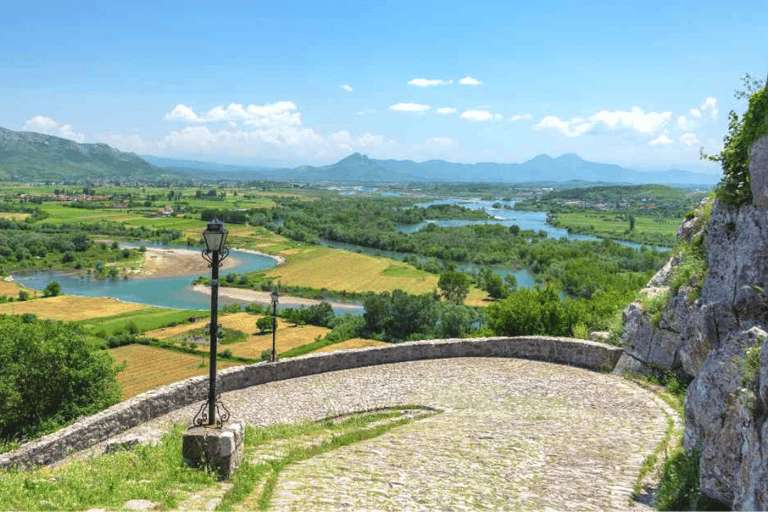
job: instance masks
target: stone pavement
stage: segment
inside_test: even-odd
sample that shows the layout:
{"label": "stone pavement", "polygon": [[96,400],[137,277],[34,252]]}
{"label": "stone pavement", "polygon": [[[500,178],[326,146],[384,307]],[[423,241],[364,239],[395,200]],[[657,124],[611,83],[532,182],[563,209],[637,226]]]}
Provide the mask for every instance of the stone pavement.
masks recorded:
{"label": "stone pavement", "polygon": [[[497,358],[461,358],[408,362],[327,373],[265,384],[223,394],[222,399],[235,417],[257,425],[292,422],[397,405],[421,405],[440,409],[441,413],[398,427],[380,437],[350,445],[288,467],[281,475],[271,506],[276,510],[542,510],[642,510],[648,507],[637,502],[630,506],[631,489],[643,461],[663,438],[671,410],[650,392],[618,376],[537,361]],[[162,431],[172,422],[189,423],[199,404],[176,411],[126,433]]]}

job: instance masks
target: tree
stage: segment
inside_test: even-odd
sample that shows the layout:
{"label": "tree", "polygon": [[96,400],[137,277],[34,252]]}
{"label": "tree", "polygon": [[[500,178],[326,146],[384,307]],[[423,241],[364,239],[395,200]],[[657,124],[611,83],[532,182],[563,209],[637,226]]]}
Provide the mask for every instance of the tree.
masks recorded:
{"label": "tree", "polygon": [[0,367],[0,437],[10,439],[20,436],[31,436],[50,432],[83,415],[90,415],[120,401],[120,391],[115,376],[121,368],[114,366],[111,357],[105,352],[91,350],[85,340],[85,333],[77,326],[60,322],[32,320],[27,323],[16,317],[2,317],[0,321],[0,359],[4,362]]}
{"label": "tree", "polygon": [[260,334],[268,331],[272,331],[273,321],[271,317],[267,316],[263,316],[256,321],[256,327],[260,330]]}
{"label": "tree", "polygon": [[61,290],[60,284],[56,281],[50,281],[43,291],[43,297],[55,297],[59,295]]}
{"label": "tree", "polygon": [[503,299],[508,295],[508,291],[506,287],[502,278],[497,274],[492,274],[485,280],[485,289],[493,299]]}
{"label": "tree", "polygon": [[470,278],[466,274],[456,271],[450,270],[441,274],[438,284],[444,298],[450,302],[457,304],[462,304],[468,293],[469,289]]}

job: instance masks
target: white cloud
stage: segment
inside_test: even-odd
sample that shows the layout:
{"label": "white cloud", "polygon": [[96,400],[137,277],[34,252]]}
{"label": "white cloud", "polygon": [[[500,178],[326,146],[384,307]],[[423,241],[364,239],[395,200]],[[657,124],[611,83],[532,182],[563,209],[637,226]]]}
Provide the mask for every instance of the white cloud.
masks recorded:
{"label": "white cloud", "polygon": [[460,84],[465,85],[471,85],[475,86],[476,85],[481,85],[479,84],[483,83],[476,79],[469,76],[466,76],[459,81]]}
{"label": "white cloud", "polygon": [[202,121],[193,110],[189,107],[185,105],[181,104],[177,104],[173,110],[165,115],[164,119],[167,120],[181,119],[181,120],[189,122],[198,122]]}
{"label": "white cloud", "polygon": [[511,122],[513,122],[521,120],[531,120],[532,118],[531,114],[516,114],[518,115],[514,115],[508,119]]}
{"label": "white cloud", "polygon": [[452,138],[444,137],[433,137],[426,140],[424,144],[430,145],[445,146],[449,146],[453,144]]}
{"label": "white cloud", "polygon": [[412,112],[421,114],[425,112],[431,108],[430,106],[421,104],[411,103],[398,103],[389,107],[390,110],[401,112]]}
{"label": "white cloud", "polygon": [[367,108],[367,109],[360,111],[357,112],[357,115],[361,116],[363,115],[367,115],[374,114],[378,112],[378,110],[374,108]]}
{"label": "white cloud", "polygon": [[686,145],[684,146],[692,147],[700,145],[699,141],[695,134],[691,133],[685,133],[680,136],[679,140],[681,144]]}
{"label": "white cloud", "polygon": [[416,78],[409,81],[408,82],[409,85],[413,85],[421,87],[426,87],[440,85],[444,85],[453,83],[453,80],[434,79]]}
{"label": "white cloud", "polygon": [[495,115],[488,111],[484,110],[467,110],[461,114],[460,118],[469,119],[475,121],[486,121],[494,119],[498,119],[502,117],[498,114]]}
{"label": "white cloud", "polygon": [[241,122],[247,125],[260,127],[289,126],[299,126],[301,122],[301,114],[296,112],[297,106],[292,101],[282,101],[272,104],[256,105],[252,104],[245,107],[241,104],[232,103],[226,107],[222,106],[213,107],[203,116],[199,115],[190,107],[179,103],[173,110],[165,115],[164,119],[169,120],[178,119],[188,122],[223,122],[232,123]]}
{"label": "white cloud", "polygon": [[581,118],[573,118],[567,122],[562,120],[555,116],[545,116],[541,121],[534,126],[535,130],[555,129],[568,137],[573,137],[581,135],[589,129],[590,125]]}
{"label": "white cloud", "polygon": [[697,118],[701,118],[703,116],[702,115],[701,111],[697,108],[690,108],[688,112],[690,116]]}
{"label": "white cloud", "polygon": [[699,109],[704,114],[708,113],[713,118],[717,116],[718,112],[717,106],[718,104],[718,99],[711,97],[707,97],[704,102]]}
{"label": "white cloud", "polygon": [[349,85],[347,84],[341,85],[341,89],[348,92],[353,92],[353,88]]}
{"label": "white cloud", "polygon": [[603,131],[615,132],[620,131],[628,131],[641,134],[652,134],[660,132],[669,122],[672,117],[672,112],[645,112],[638,107],[632,107],[629,111],[615,110],[604,110],[597,112],[586,119],[579,117],[565,121],[553,116],[545,116],[534,128],[538,130],[549,129],[556,129],[568,137],[579,136],[588,132],[597,133]]}
{"label": "white cloud", "polygon": [[83,144],[86,140],[85,134],[74,131],[72,125],[66,124],[63,125],[50,117],[40,115],[27,120],[23,126],[22,130],[52,135],[75,141]]}
{"label": "white cloud", "polygon": [[649,145],[655,146],[658,145],[668,145],[673,143],[673,141],[667,134],[663,133],[657,137],[649,142]]}
{"label": "white cloud", "polygon": [[439,107],[441,108],[437,108],[435,112],[438,114],[443,115],[447,115],[456,113],[457,109],[454,107]]}
{"label": "white cloud", "polygon": [[358,142],[359,146],[363,148],[367,148],[371,146],[375,146],[380,145],[386,142],[385,136],[378,135],[374,135],[369,133],[365,133],[360,137],[358,138]]}
{"label": "white cloud", "polygon": [[[691,119],[685,118],[687,117],[682,115],[677,118],[677,125],[678,129],[685,132],[694,130],[700,127],[700,123]],[[688,111],[692,116],[697,117],[701,117],[701,113],[697,109],[692,109]],[[699,112],[699,116],[697,116],[691,112],[694,111]]]}

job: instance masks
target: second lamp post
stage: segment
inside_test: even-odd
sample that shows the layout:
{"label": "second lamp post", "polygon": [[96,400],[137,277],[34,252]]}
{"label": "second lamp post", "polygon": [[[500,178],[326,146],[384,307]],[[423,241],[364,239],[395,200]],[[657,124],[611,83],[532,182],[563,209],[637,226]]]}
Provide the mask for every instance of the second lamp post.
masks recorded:
{"label": "second lamp post", "polygon": [[276,288],[271,295],[271,302],[273,307],[272,316],[273,321],[272,328],[273,340],[271,358],[271,362],[276,362],[276,350],[275,346],[276,328],[276,310],[279,299],[279,293]]}

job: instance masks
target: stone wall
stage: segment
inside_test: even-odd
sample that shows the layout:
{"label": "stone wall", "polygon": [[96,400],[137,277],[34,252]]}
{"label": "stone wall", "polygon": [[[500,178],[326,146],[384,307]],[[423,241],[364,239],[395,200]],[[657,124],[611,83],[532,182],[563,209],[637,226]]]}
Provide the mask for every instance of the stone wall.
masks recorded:
{"label": "stone wall", "polygon": [[[503,357],[535,359],[605,371],[613,370],[621,355],[622,349],[601,343],[568,338],[530,336],[416,341],[366,349],[344,350],[298,357],[275,363],[231,367],[218,372],[217,390],[225,392],[274,381],[339,370],[418,360],[460,357]],[[97,414],[83,419],[68,427],[24,445],[16,451],[0,455],[0,469],[52,464],[73,452],[85,449],[135,426],[184,406],[207,399],[208,378],[201,375],[138,395]]]}

